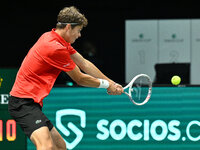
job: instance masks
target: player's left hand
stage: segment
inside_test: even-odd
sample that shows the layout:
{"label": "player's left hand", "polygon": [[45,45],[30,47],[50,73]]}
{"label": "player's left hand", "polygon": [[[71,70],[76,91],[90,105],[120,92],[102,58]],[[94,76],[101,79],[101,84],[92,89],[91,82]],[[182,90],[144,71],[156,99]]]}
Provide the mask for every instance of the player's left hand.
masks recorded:
{"label": "player's left hand", "polygon": [[111,92],[112,91],[107,90],[107,93],[110,95],[120,95],[124,92],[123,88],[120,84],[116,83],[114,83],[115,87],[115,91]]}

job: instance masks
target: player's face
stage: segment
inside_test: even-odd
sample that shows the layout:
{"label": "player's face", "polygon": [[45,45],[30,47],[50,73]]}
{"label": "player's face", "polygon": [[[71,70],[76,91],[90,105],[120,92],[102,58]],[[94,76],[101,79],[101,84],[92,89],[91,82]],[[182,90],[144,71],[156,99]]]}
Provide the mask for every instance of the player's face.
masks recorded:
{"label": "player's face", "polygon": [[81,37],[81,31],[83,27],[81,26],[76,26],[73,28],[70,27],[67,31],[66,34],[66,36],[65,40],[70,43],[74,43],[76,39],[79,39],[77,38]]}

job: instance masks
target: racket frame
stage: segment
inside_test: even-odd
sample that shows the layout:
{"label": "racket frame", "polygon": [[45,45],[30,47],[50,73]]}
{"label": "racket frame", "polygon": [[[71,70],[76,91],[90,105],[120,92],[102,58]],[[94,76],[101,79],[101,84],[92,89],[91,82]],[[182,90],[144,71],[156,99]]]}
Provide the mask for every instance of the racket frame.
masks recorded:
{"label": "racket frame", "polygon": [[[152,83],[151,79],[148,75],[144,74],[139,74],[137,75],[130,81],[128,85],[127,85],[122,89],[125,89],[123,90],[128,89],[128,93],[126,92],[123,93],[126,94],[128,96],[132,103],[134,103],[136,105],[142,105],[146,104],[149,100],[151,96],[152,92]],[[134,82],[135,82],[137,78],[138,78],[140,77],[146,77],[148,80],[148,87],[149,87],[147,96],[143,102],[141,103],[135,102],[133,98],[132,97],[132,93],[133,87],[132,89]]]}

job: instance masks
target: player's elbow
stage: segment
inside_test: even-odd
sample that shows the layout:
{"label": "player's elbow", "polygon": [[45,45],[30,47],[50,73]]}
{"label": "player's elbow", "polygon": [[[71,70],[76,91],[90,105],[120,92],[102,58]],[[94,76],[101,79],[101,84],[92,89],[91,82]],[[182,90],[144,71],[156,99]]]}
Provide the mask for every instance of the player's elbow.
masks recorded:
{"label": "player's elbow", "polygon": [[82,80],[81,79],[77,79],[76,81],[75,79],[76,84],[82,86]]}
{"label": "player's elbow", "polygon": [[83,60],[85,61],[81,61],[83,62],[79,64],[79,67],[82,68],[80,69],[84,71],[88,69],[91,65],[90,66],[91,62],[86,59]]}
{"label": "player's elbow", "polygon": [[85,81],[84,75],[83,74],[81,75],[75,79],[75,81],[78,85],[83,86]]}

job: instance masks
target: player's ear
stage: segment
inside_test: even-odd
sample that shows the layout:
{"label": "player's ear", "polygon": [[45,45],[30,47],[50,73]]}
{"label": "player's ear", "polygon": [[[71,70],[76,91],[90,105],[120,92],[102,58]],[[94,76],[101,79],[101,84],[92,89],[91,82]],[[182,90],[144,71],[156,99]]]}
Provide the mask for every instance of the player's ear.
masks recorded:
{"label": "player's ear", "polygon": [[71,24],[67,24],[65,28],[66,30],[70,30],[71,28]]}

